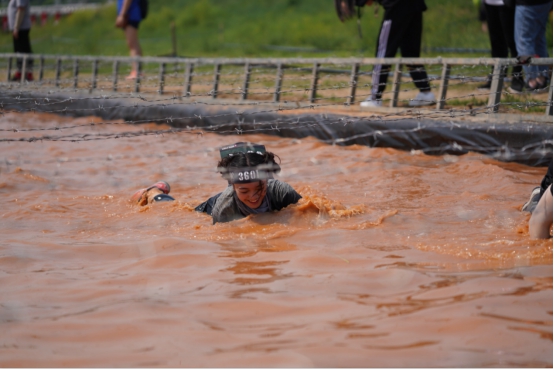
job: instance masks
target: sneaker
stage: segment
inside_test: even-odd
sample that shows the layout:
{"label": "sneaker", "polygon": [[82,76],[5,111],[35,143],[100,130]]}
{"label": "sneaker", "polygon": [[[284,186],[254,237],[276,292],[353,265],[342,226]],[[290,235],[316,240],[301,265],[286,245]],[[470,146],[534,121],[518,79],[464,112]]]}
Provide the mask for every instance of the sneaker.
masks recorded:
{"label": "sneaker", "polygon": [[22,75],[20,71],[16,71],[14,75],[11,80],[17,82],[21,80],[21,75]]}
{"label": "sneaker", "polygon": [[537,87],[536,88],[537,92],[545,92],[546,90],[549,86],[549,82],[546,78],[543,83],[541,83],[539,82]]}
{"label": "sneaker", "polygon": [[382,100],[373,100],[372,98],[368,98],[367,100],[361,102],[360,105],[362,107],[381,107],[382,105]]}
{"label": "sneaker", "polygon": [[[141,189],[134,193],[131,198],[131,201],[139,203],[142,203],[143,199],[143,195],[150,190],[154,188],[161,190],[164,194],[168,194],[170,191],[170,186],[167,182],[163,181],[160,181],[146,188]],[[148,203],[144,203],[143,205],[147,204]]]}
{"label": "sneaker", "polygon": [[32,72],[28,72],[26,73],[26,77],[25,79],[30,82],[34,80],[33,74]]}
{"label": "sneaker", "polygon": [[492,82],[490,81],[492,80],[487,80],[484,84],[477,86],[478,90],[490,90]]}
{"label": "sneaker", "polygon": [[409,101],[409,106],[415,107],[418,106],[432,105],[432,104],[436,103],[436,99],[434,93],[430,91],[426,92],[419,92],[417,96]]}
{"label": "sneaker", "polygon": [[525,82],[522,77],[514,77],[516,76],[512,77],[510,86],[508,90],[513,93],[520,93],[523,91],[525,84]]}
{"label": "sneaker", "polygon": [[154,196],[153,201],[156,202],[174,201],[175,200],[172,196],[165,194],[156,194],[158,195]]}
{"label": "sneaker", "polygon": [[535,81],[535,87],[533,87],[528,83],[531,81],[526,82],[524,86],[524,90],[528,92],[535,93],[539,93],[544,92],[544,91],[548,86],[548,81],[545,80],[543,83],[541,83],[536,80]]}
{"label": "sneaker", "polygon": [[535,90],[535,88],[530,86],[529,81],[526,81],[524,85],[524,89],[522,89],[526,92],[534,92]]}
{"label": "sneaker", "polygon": [[541,195],[541,188],[539,187],[535,187],[532,191],[529,199],[522,207],[521,211],[524,212],[528,212],[532,213],[537,205],[540,199]]}

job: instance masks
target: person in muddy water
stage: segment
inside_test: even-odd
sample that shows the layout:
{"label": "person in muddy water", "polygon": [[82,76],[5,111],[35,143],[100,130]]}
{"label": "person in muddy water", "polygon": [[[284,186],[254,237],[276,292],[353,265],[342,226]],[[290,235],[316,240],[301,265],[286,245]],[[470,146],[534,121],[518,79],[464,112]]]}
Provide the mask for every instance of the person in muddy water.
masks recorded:
{"label": "person in muddy water", "polygon": [[553,221],[553,201],[552,192],[553,170],[553,164],[550,162],[548,169],[540,185],[540,186],[534,188],[528,201],[523,206],[521,211],[531,212],[531,217],[529,221],[529,233],[532,238],[537,239],[546,239],[550,237],[550,231]]}
{"label": "person in muddy water", "polygon": [[[213,223],[222,222],[228,222],[243,218],[249,215],[281,210],[291,204],[297,203],[302,197],[289,185],[273,178],[274,174],[280,172],[280,166],[275,160],[278,156],[265,150],[265,146],[251,143],[240,142],[220,148],[221,159],[218,164],[218,171],[228,183],[228,187],[222,192],[210,198],[195,208],[196,211],[205,213],[212,216]],[[175,200],[169,195],[170,187],[168,183],[161,181],[147,188],[139,190],[130,199],[142,206],[156,202]]]}

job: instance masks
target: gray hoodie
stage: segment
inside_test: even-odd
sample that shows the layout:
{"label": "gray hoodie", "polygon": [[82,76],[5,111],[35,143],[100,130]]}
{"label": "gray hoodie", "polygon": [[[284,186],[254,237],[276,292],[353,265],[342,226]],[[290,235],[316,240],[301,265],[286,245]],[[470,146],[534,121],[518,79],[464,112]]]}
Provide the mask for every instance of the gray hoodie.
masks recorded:
{"label": "gray hoodie", "polygon": [[[213,223],[222,222],[228,222],[246,217],[241,212],[234,196],[235,189],[231,186],[229,186],[221,193],[214,206],[212,211]],[[297,203],[302,197],[288,184],[274,179],[269,179],[267,185],[267,194],[270,204],[270,209],[273,211],[278,211],[288,206],[288,205]]]}

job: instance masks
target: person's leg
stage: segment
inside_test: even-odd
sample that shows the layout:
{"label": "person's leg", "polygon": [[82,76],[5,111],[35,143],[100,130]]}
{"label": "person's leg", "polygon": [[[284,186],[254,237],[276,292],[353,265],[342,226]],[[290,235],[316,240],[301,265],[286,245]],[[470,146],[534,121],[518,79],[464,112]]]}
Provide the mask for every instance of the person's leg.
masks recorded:
{"label": "person's leg", "polygon": [[503,25],[502,12],[503,6],[493,6],[486,4],[485,5],[487,13],[487,21],[489,32],[489,36],[491,47],[491,57],[496,58],[508,58],[508,46],[505,39]]}
{"label": "person's leg", "polygon": [[[515,6],[499,6],[499,14],[500,24],[505,42],[510,52],[510,57],[515,59],[518,55],[517,48],[514,37],[515,10]],[[517,93],[522,91],[525,84],[523,78],[523,69],[521,65],[514,65],[512,68],[512,77],[510,87],[511,91]]]}
{"label": "person's leg", "polygon": [[[401,41],[400,48],[402,57],[413,58],[420,58],[421,38],[423,26],[422,12],[420,10],[419,12],[411,14],[411,18],[408,22],[406,18],[407,26]],[[407,65],[412,79],[417,88],[422,92],[428,92],[431,90],[427,73],[423,65]]]}
{"label": "person's leg", "polygon": [[[506,53],[504,57],[508,57],[508,49],[511,58],[516,58],[518,54],[514,36],[515,11],[515,7],[511,6],[499,6],[499,16],[500,26],[502,31],[502,35],[505,44],[507,48]],[[512,67],[512,75],[521,74],[522,68],[520,65]]]}
{"label": "person's leg", "polygon": [[[405,33],[407,16],[403,6],[396,6],[385,11],[385,12],[377,42],[376,58],[391,58],[395,57],[403,37]],[[381,100],[383,91],[385,90],[390,70],[390,65],[375,65],[373,70],[372,91],[372,100]]]}
{"label": "person's leg", "polygon": [[[390,70],[390,65],[375,65],[373,69],[372,78],[371,100],[381,100],[383,91],[385,90],[388,78],[388,74]],[[377,42],[376,57],[379,58],[385,58],[387,47],[392,48],[388,42],[392,21],[389,19],[383,19]]]}
{"label": "person's leg", "polygon": [[[421,39],[423,27],[423,10],[413,5],[411,6],[406,6],[403,12],[403,20],[404,28],[401,35],[400,48],[402,57],[413,58],[420,58]],[[429,105],[436,103],[436,97],[431,91],[431,85],[424,65],[406,65],[409,71],[412,79],[419,92],[415,97],[409,101],[409,106],[413,107]]]}
{"label": "person's leg", "polygon": [[[519,56],[530,55],[534,55],[535,53],[534,46],[535,48],[535,31],[533,25],[535,19],[535,15],[531,6],[516,5],[515,16],[514,37],[518,54]],[[523,68],[525,72],[525,80],[528,81],[535,78],[538,72],[536,66],[531,66],[525,65]]]}
{"label": "person's leg", "polygon": [[[487,19],[489,37],[491,48],[491,57],[496,58],[508,58],[508,46],[505,39],[502,21],[502,10],[503,6],[494,6],[485,4]],[[486,89],[490,89],[494,68],[492,68],[491,73],[487,77],[487,82],[479,88]]]}
{"label": "person's leg", "polygon": [[[142,56],[142,52],[139,41],[138,36],[138,23],[130,23],[125,28],[125,33],[127,44],[129,48],[131,57],[135,57]],[[137,63],[133,63],[132,70],[128,78],[137,78],[138,68]]]}
{"label": "person's leg", "polygon": [[[23,53],[22,49],[23,49],[20,37],[16,38],[12,35],[13,43],[14,53]],[[22,58],[17,58],[16,63],[16,67],[17,69],[13,79],[15,80],[16,79],[20,78],[21,74],[22,66]]]}
{"label": "person's leg", "polygon": [[[552,2],[549,3],[538,5],[536,11],[537,15],[536,24],[537,29],[537,33],[535,41],[535,54],[542,58],[548,58],[549,56],[547,48],[546,37],[546,26],[548,22],[548,18],[551,10],[552,10]],[[538,66],[538,81],[541,85],[545,84],[548,73],[548,66]]]}
{"label": "person's leg", "polygon": [[[32,52],[29,34],[30,34],[30,29],[26,30],[20,30],[19,33],[20,52],[28,54],[32,54]],[[26,64],[25,68],[26,74],[26,80],[32,80],[33,58],[29,57],[26,60]]]}
{"label": "person's leg", "polygon": [[[520,55],[529,55],[533,56],[542,54],[548,55],[545,49],[546,43],[542,41],[544,36],[546,22],[550,11],[552,7],[552,3],[529,6],[517,5],[515,13],[515,25],[514,36],[518,53]],[[540,72],[538,66],[524,66],[526,76],[526,80],[532,89],[537,82],[535,80]]]}

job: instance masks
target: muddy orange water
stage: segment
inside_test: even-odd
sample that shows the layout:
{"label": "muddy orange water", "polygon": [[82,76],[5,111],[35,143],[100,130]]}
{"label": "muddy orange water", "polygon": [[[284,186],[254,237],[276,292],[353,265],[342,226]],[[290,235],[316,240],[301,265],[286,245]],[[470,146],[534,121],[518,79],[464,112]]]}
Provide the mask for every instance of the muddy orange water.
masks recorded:
{"label": "muddy orange water", "polygon": [[[530,240],[527,225],[529,215],[518,210],[538,183],[547,169],[498,162],[481,155],[438,156],[358,146],[342,147],[325,145],[312,138],[298,140],[261,135],[235,136],[179,134],[80,142],[0,143],[0,367],[521,367],[552,367],[552,240]],[[244,140],[262,143],[281,157],[283,172],[279,178],[295,187],[304,197],[299,204],[279,212],[212,226],[211,217],[192,211],[192,207],[225,188],[225,182],[214,172],[219,146]],[[97,119],[9,113],[0,117],[0,129],[78,126]],[[135,190],[159,180],[169,181],[176,202],[140,207],[127,202]],[[2,132],[2,138],[76,133],[112,133],[160,128],[154,126],[101,125],[45,132]]]}

